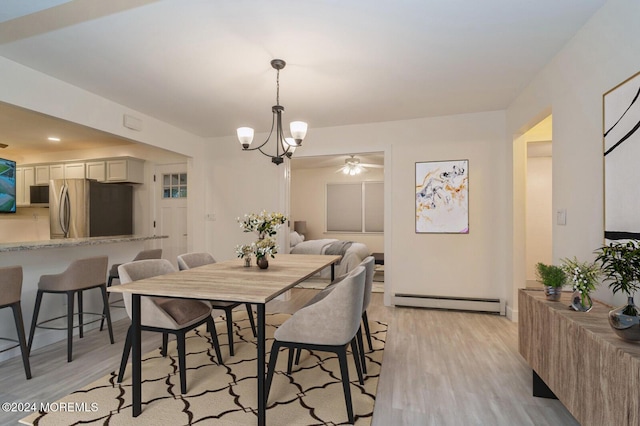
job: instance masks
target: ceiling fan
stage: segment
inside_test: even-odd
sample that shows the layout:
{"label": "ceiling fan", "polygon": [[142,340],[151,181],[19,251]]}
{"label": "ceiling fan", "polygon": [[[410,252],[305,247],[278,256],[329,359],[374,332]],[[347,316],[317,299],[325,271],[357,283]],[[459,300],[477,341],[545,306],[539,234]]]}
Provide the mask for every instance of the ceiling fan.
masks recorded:
{"label": "ceiling fan", "polygon": [[349,158],[345,159],[345,164],[336,171],[336,173],[342,172],[343,173],[352,176],[359,174],[363,172],[367,172],[367,168],[382,168],[385,166],[377,164],[373,164],[361,163],[359,158],[355,157],[354,155],[350,155]]}

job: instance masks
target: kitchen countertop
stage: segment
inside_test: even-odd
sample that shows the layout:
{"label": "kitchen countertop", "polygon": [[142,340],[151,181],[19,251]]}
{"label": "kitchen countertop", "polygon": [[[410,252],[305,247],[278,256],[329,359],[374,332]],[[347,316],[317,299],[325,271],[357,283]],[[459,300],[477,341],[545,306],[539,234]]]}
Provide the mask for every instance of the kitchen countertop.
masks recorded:
{"label": "kitchen countertop", "polygon": [[125,235],[118,236],[98,237],[55,239],[26,242],[4,243],[0,243],[0,252],[26,251],[50,248],[70,247],[107,244],[115,243],[140,241],[169,238],[165,235],[159,236]]}

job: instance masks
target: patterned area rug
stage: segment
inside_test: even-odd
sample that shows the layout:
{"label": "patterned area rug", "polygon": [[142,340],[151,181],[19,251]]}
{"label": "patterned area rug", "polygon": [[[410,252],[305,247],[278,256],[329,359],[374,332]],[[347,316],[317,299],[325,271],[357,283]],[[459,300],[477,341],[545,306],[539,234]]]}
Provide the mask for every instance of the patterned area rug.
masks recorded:
{"label": "patterned area rug", "polygon": [[[216,325],[225,365],[219,365],[204,326],[187,334],[187,394],[181,396],[180,389],[177,353],[175,341],[170,341],[168,357],[162,358],[159,349],[143,355],[142,414],[135,419],[131,417],[131,368],[128,364],[123,383],[117,383],[117,370],[49,406],[49,412],[34,413],[19,422],[29,425],[178,425],[252,425],[257,423],[256,368],[256,346],[246,313],[234,312],[234,357],[229,356],[224,320],[216,319]],[[268,401],[267,422],[272,425],[327,425],[348,424],[337,356],[330,353],[303,351],[299,365],[294,367],[291,376],[286,373],[287,352],[283,350],[279,356]],[[358,384],[353,357],[349,354],[349,374],[356,425],[370,425],[387,330],[386,324],[370,321],[374,350],[366,353],[368,370],[364,387]],[[271,346],[275,329],[290,316],[285,314],[270,314],[266,316],[267,352]]]}

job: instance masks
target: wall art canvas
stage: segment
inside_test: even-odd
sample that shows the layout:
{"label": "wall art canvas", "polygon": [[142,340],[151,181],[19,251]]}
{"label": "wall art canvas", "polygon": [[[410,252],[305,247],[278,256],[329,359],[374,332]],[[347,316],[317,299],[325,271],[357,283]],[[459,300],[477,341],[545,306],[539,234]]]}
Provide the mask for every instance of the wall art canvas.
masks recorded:
{"label": "wall art canvas", "polygon": [[640,168],[638,164],[640,160],[640,107],[640,72],[633,76],[603,95],[604,132],[605,210],[605,240],[640,239],[640,190],[638,186],[640,179]]}
{"label": "wall art canvas", "polygon": [[468,207],[468,187],[469,183],[468,166],[468,160],[458,160],[454,161],[416,162],[415,178],[416,204],[415,217],[416,233],[454,233],[467,234],[469,230]]}

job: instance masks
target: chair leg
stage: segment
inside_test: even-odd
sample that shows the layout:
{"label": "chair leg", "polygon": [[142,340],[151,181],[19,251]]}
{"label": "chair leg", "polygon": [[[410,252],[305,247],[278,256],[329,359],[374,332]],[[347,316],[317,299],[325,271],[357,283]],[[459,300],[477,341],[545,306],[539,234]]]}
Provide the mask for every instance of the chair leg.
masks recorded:
{"label": "chair leg", "polygon": [[362,347],[358,348],[358,345],[355,337],[351,342],[352,353],[353,355],[359,382],[362,385],[364,385],[363,370],[361,364],[360,355],[363,351]]}
{"label": "chair leg", "polygon": [[268,367],[267,375],[265,383],[265,398],[268,402],[268,398],[273,376],[278,355],[281,344],[278,340],[274,340],[270,351],[270,355]]}
{"label": "chair leg", "polygon": [[182,395],[187,393],[186,378],[186,361],[185,338],[185,332],[178,332],[176,335],[178,355],[179,361],[179,370],[181,390]]}
{"label": "chair leg", "polygon": [[224,365],[221,353],[219,342],[217,335],[215,324],[213,319],[210,315],[207,321],[207,327],[209,330],[214,348],[218,361],[220,365]]}
{"label": "chair leg", "polygon": [[296,350],[295,365],[299,365],[301,354],[302,349],[301,348],[297,348]]}
{"label": "chair leg", "polygon": [[365,351],[362,334],[362,327],[360,327],[356,335],[359,350],[358,353],[360,357],[360,362],[362,366],[362,370],[364,374],[367,374],[366,364]]}
{"label": "chair leg", "polygon": [[368,319],[366,311],[364,311],[362,315],[362,317],[364,325],[368,343],[369,348],[370,352],[373,351],[371,335],[369,326]]}
{"label": "chair leg", "polygon": [[73,324],[74,302],[74,293],[70,291],[71,292],[67,292],[68,303],[67,318],[67,342],[68,362],[72,361],[73,332]]}
{"label": "chair leg", "polygon": [[347,362],[346,349],[346,344],[343,348],[339,349],[337,353],[339,361],[341,371],[343,387],[349,423],[352,424],[354,423],[354,419],[350,389],[350,385],[349,378]]}
{"label": "chair leg", "polygon": [[160,352],[163,357],[166,357],[167,355],[168,341],[168,334],[167,332],[163,332],[162,335],[162,345],[161,352]]}
{"label": "chair leg", "polygon": [[83,291],[81,290],[77,292],[78,304],[78,308],[79,328],[79,337],[83,339]]}
{"label": "chair leg", "polygon": [[26,343],[23,320],[22,315],[20,302],[18,302],[12,305],[11,305],[13,313],[17,331],[22,357],[25,372],[27,380],[32,378],[31,374],[28,351]]}
{"label": "chair leg", "polygon": [[124,374],[131,349],[132,343],[132,325],[128,329],[125,341],[119,372],[117,380],[118,384],[122,382]]}
{"label": "chair leg", "polygon": [[101,285],[100,289],[102,296],[104,308],[103,316],[101,326],[106,316],[108,330],[111,344],[114,344],[113,330],[112,325],[110,314],[109,304],[108,300],[108,296],[105,285]]}
{"label": "chair leg", "polygon": [[27,347],[28,351],[28,354],[30,354],[31,349],[38,317],[42,299],[43,293],[41,290],[38,290],[34,309],[32,321],[30,327],[30,331],[28,343]]}
{"label": "chair leg", "polygon": [[252,309],[250,303],[245,304],[253,334],[254,338],[257,337],[255,322]]}
{"label": "chair leg", "polygon": [[[110,287],[114,278],[113,276],[109,276],[107,283],[107,287]],[[101,322],[99,330],[102,331],[103,329],[105,318],[104,316],[101,320]],[[108,306],[110,295],[110,293],[108,293],[107,298],[107,304]],[[105,315],[106,313],[106,312],[102,314]],[[108,307],[105,309],[109,309]]]}
{"label": "chair leg", "polygon": [[287,370],[287,374],[291,374],[292,372],[292,368],[294,356],[294,352],[297,350],[299,354],[300,349],[296,349],[292,347],[289,347],[288,350],[288,357]]}
{"label": "chair leg", "polygon": [[232,309],[225,309],[225,312],[227,329],[229,348],[230,355],[232,356],[234,355],[233,334],[232,313]]}

